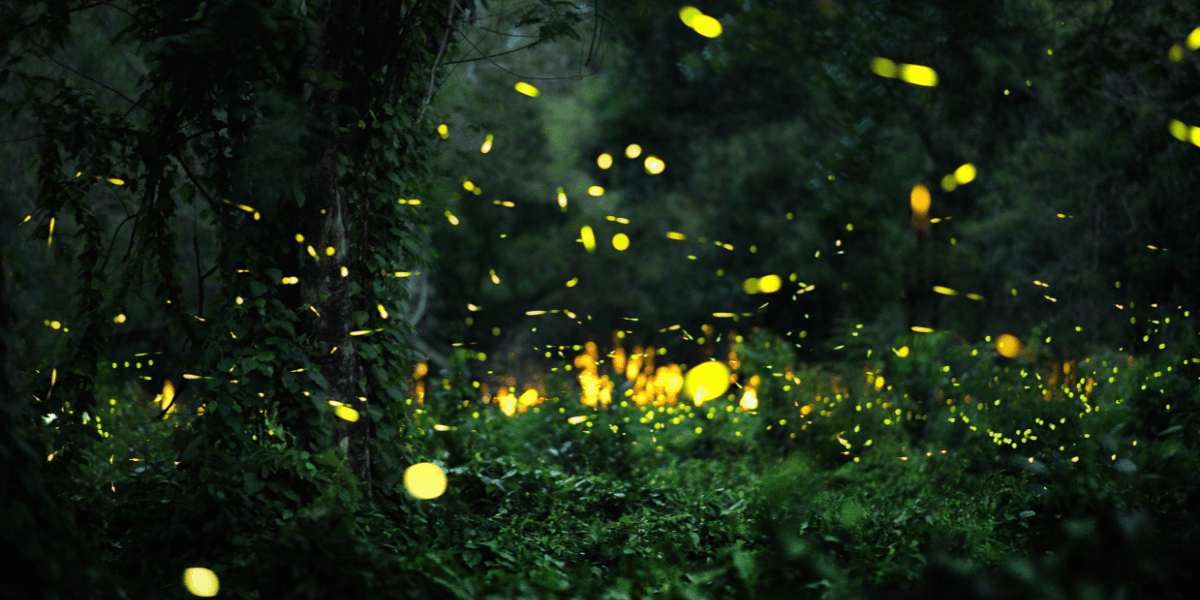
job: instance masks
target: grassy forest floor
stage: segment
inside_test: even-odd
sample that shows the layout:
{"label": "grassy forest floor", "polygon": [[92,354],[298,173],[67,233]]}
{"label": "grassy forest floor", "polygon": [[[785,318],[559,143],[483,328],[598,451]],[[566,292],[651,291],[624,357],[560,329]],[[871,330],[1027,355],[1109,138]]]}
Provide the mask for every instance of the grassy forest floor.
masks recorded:
{"label": "grassy forest floor", "polygon": [[[115,505],[110,492],[155,480],[179,482],[161,456],[170,456],[172,421],[154,420],[134,404],[104,424],[113,433],[93,450],[97,457],[81,487],[77,516],[127,597],[186,597],[173,566],[206,564],[221,577],[221,596],[272,598],[370,597],[489,598],[904,598],[908,597],[1047,598],[1182,597],[1191,584],[1198,480],[1198,359],[1168,352],[1145,358],[1105,350],[1076,361],[1046,358],[1031,346],[1012,360],[999,355],[991,341],[971,345],[940,334],[907,336],[880,358],[826,365],[789,364],[786,341],[763,334],[729,347],[740,385],[698,407],[691,402],[637,406],[638,385],[612,373],[613,356],[596,361],[614,383],[608,408],[581,403],[576,370],[560,367],[548,375],[543,398],[504,403],[481,404],[478,390],[458,373],[429,376],[423,401],[411,404],[406,453],[444,468],[449,486],[439,498],[420,501],[404,493],[399,474],[376,467],[378,493],[367,505],[335,457],[294,455],[298,470],[327,473],[320,501],[292,510],[287,502],[257,502],[270,490],[290,492],[269,469],[231,476],[236,485],[207,489],[222,499],[197,534],[181,535],[189,520],[188,482],[151,486],[138,504]],[[285,432],[273,430],[261,457],[288,452]],[[758,406],[747,411],[745,390],[753,383]],[[151,569],[143,562],[159,551],[163,567]]]}

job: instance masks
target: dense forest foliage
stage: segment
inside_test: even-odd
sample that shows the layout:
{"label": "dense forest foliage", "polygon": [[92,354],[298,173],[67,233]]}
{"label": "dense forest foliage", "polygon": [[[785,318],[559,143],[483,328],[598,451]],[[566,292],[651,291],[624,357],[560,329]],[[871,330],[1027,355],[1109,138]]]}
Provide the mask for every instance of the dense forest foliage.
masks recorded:
{"label": "dense forest foliage", "polygon": [[1200,187],[1200,6],[1187,2],[818,0],[674,4],[653,0],[224,0],[14,1],[0,8],[0,184],[0,540],[20,553],[0,596],[18,598],[145,598],[226,595],[249,598],[760,598],[1182,598],[1192,586],[1200,474],[1200,340],[1195,321],[1200,253],[1194,190]]}

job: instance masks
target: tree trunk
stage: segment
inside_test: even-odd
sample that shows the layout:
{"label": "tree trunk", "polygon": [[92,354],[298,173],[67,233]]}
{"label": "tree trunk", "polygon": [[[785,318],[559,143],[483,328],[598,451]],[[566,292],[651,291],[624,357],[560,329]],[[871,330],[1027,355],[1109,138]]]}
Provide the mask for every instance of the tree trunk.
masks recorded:
{"label": "tree trunk", "polygon": [[[312,154],[313,159],[303,188],[306,197],[299,214],[298,232],[305,237],[299,246],[301,302],[315,309],[306,313],[309,341],[317,354],[313,363],[328,382],[325,399],[354,409],[358,415],[357,421],[336,420],[334,443],[346,450],[351,471],[365,485],[365,493],[370,496],[371,475],[369,445],[369,415],[365,391],[358,390],[361,368],[351,333],[354,327],[347,229],[348,207],[345,197],[339,193],[337,166],[339,153],[348,153],[346,137],[340,134],[338,116],[334,110],[340,94],[334,85],[305,83],[305,97],[309,115],[324,128],[324,145]],[[322,4],[306,73],[317,72],[319,82],[343,82],[351,54],[357,40],[361,8],[359,0],[328,0]]]}

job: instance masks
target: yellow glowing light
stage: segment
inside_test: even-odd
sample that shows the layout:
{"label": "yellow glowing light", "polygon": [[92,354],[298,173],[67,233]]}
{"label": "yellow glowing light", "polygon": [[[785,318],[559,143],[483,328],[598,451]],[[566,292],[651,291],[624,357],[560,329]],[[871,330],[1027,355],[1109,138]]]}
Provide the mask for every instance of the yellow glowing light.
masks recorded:
{"label": "yellow glowing light", "polygon": [[462,187],[468,191],[472,191],[475,189],[475,185],[469,180],[467,180],[462,183]]}
{"label": "yellow glowing light", "polygon": [[594,197],[602,196],[605,192],[604,188],[600,186],[590,186],[588,189],[588,194]]}
{"label": "yellow glowing light", "polygon": [[1196,50],[1200,49],[1200,27],[1198,27],[1190,33],[1185,42],[1189,50]]}
{"label": "yellow glowing light", "polygon": [[625,154],[628,158],[633,159],[638,157],[641,153],[642,149],[638,144],[631,144],[625,149]]}
{"label": "yellow glowing light", "polygon": [[119,324],[124,323],[126,320],[126,315],[122,314],[119,314],[114,317],[113,322]]}
{"label": "yellow glowing light", "polygon": [[627,235],[623,233],[618,233],[612,237],[612,244],[615,249],[619,251],[624,251],[629,247],[630,241]]}
{"label": "yellow glowing light", "polygon": [[895,78],[897,73],[897,67],[894,62],[886,58],[880,57],[876,57],[871,60],[870,67],[873,72],[880,76],[888,78]]}
{"label": "yellow glowing light", "polygon": [[777,275],[771,274],[763,277],[758,280],[758,292],[768,294],[773,293],[779,290],[782,285],[782,279]]}
{"label": "yellow glowing light", "polygon": [[581,230],[581,236],[582,242],[588,252],[594,252],[595,248],[595,236],[590,226],[584,225]]}
{"label": "yellow glowing light", "polygon": [[692,400],[695,405],[699,406],[705,402],[721,396],[729,387],[730,370],[723,362],[709,361],[696,366],[689,370],[684,377],[683,393],[685,397]]}
{"label": "yellow glowing light", "polygon": [[498,285],[502,282],[496,273],[495,273],[494,269],[490,269],[489,272],[490,278],[493,283]]}
{"label": "yellow glowing light", "polygon": [[1008,358],[1013,358],[1017,356],[1021,348],[1022,344],[1015,336],[1008,334],[1001,334],[996,340],[995,345],[998,353]]}
{"label": "yellow glowing light", "polygon": [[700,14],[692,17],[690,23],[690,27],[702,36],[709,38],[714,38],[719,36],[724,31],[719,21],[712,17],[704,14]]}
{"label": "yellow glowing light", "polygon": [[667,232],[666,237],[670,239],[677,240],[681,241],[686,239],[685,234],[679,232],[675,232]]}
{"label": "yellow glowing light", "polygon": [[175,391],[173,385],[170,380],[165,380],[161,396],[160,410],[170,410],[174,412],[173,402]]}
{"label": "yellow glowing light", "polygon": [[577,416],[573,416],[567,419],[570,424],[578,424],[583,422],[587,420],[587,415],[579,415]]}
{"label": "yellow glowing light", "polygon": [[874,387],[876,391],[881,391],[885,387],[886,383],[885,378],[880,376],[875,379]]}
{"label": "yellow glowing light", "polygon": [[912,331],[920,333],[930,333],[934,331],[931,327],[917,326],[912,326],[911,329]]}
{"label": "yellow glowing light", "polygon": [[435,424],[433,428],[437,431],[447,431],[451,428],[449,426],[442,424]]}
{"label": "yellow glowing light", "polygon": [[442,139],[448,139],[449,129],[447,124],[440,124],[437,128],[438,133]]}
{"label": "yellow glowing light", "polygon": [[573,287],[578,283],[579,279],[576,277],[566,282],[566,287]]}
{"label": "yellow glowing light", "polygon": [[295,235],[295,239],[298,243],[302,243],[304,241],[304,237],[302,234],[298,233]]}
{"label": "yellow glowing light", "polygon": [[235,303],[239,305],[243,304],[244,300],[241,296],[237,296],[236,298],[235,296]]}
{"label": "yellow glowing light", "polygon": [[656,157],[652,156],[648,156],[645,160],[644,165],[646,171],[650,174],[660,174],[665,168],[665,163]]}
{"label": "yellow glowing light", "polygon": [[952,296],[958,294],[958,292],[950,288],[942,286],[934,286],[933,291],[939,294]]}
{"label": "yellow glowing light", "polygon": [[1183,57],[1183,48],[1177,44],[1173,44],[1168,51],[1168,58],[1173,62],[1179,62]]}
{"label": "yellow glowing light", "polygon": [[899,66],[898,73],[899,78],[911,84],[928,87],[936,86],[938,82],[938,77],[935,71],[931,68],[919,65],[904,64]]}
{"label": "yellow glowing light", "polygon": [[966,296],[967,298],[972,300],[979,301],[983,300],[983,298],[980,294],[972,293],[967,293]]}
{"label": "yellow glowing light", "polygon": [[1191,142],[1195,145],[1200,146],[1200,127],[1192,126],[1190,129],[1190,133],[1189,137]]}
{"label": "yellow glowing light", "polygon": [[750,411],[756,410],[758,406],[758,401],[755,388],[746,388],[739,402],[739,405],[743,410]]}
{"label": "yellow glowing light", "polygon": [[349,267],[343,266],[340,269],[340,273],[342,277],[347,277],[349,273],[348,268]]}
{"label": "yellow glowing light", "polygon": [[679,11],[679,16],[682,22],[688,27],[692,27],[692,22],[695,17],[703,14],[700,10],[692,6],[684,6]]}
{"label": "yellow glowing light", "polygon": [[1188,141],[1189,137],[1189,127],[1185,124],[1177,120],[1171,120],[1169,123],[1169,131],[1172,136],[1181,141]]}
{"label": "yellow glowing light", "polygon": [[897,350],[893,350],[897,356],[901,358],[905,358],[909,355],[910,351],[909,347],[903,346]]}
{"label": "yellow glowing light", "polygon": [[749,278],[743,281],[743,289],[746,293],[751,295],[756,294],[760,291],[758,278]]}
{"label": "yellow glowing light", "polygon": [[954,171],[954,176],[958,184],[967,184],[975,179],[977,172],[975,166],[969,162],[961,166]]}
{"label": "yellow glowing light", "polygon": [[927,214],[930,207],[931,197],[928,188],[922,184],[918,184],[914,186],[910,195],[910,203],[913,212],[919,215],[923,215]]}
{"label": "yellow glowing light", "polygon": [[409,493],[419,499],[431,499],[439,497],[445,492],[447,485],[447,479],[443,470],[433,463],[423,462],[411,466],[406,469],[404,476],[404,484]]}
{"label": "yellow glowing light", "polygon": [[562,187],[557,187],[557,201],[560,207],[565,211],[568,201],[567,197]]}
{"label": "yellow glowing light", "polygon": [[445,215],[451,224],[457,226],[459,223],[459,219],[448,210],[446,210]]}
{"label": "yellow glowing light", "polygon": [[359,413],[354,409],[344,405],[339,405],[334,408],[336,416],[348,422],[356,422],[359,418]]}
{"label": "yellow glowing light", "polygon": [[530,84],[523,82],[518,82],[515,86],[516,91],[531,97],[536,97],[540,94],[540,90]]}
{"label": "yellow glowing light", "polygon": [[52,244],[52,240],[54,229],[56,218],[52,216],[49,222],[48,247]]}
{"label": "yellow glowing light", "polygon": [[947,192],[951,192],[955,190],[958,186],[958,182],[953,174],[949,174],[942,178],[941,182],[941,186],[943,190]]}
{"label": "yellow glowing light", "polygon": [[204,597],[212,597],[217,595],[219,588],[219,580],[215,573],[207,568],[199,567],[185,569],[183,579],[184,584],[187,590],[195,596]]}
{"label": "yellow glowing light", "polygon": [[597,162],[598,166],[602,169],[608,169],[612,166],[613,160],[612,156],[608,153],[604,153],[598,156]]}
{"label": "yellow glowing light", "polygon": [[382,319],[388,319],[388,313],[385,308],[382,304],[377,304],[377,309]]}
{"label": "yellow glowing light", "polygon": [[315,259],[318,259],[318,256],[314,248],[310,245],[308,245],[306,250],[309,255]]}
{"label": "yellow glowing light", "polygon": [[486,137],[485,141],[481,147],[481,153],[487,154],[491,150],[493,143],[493,134],[488,133]]}

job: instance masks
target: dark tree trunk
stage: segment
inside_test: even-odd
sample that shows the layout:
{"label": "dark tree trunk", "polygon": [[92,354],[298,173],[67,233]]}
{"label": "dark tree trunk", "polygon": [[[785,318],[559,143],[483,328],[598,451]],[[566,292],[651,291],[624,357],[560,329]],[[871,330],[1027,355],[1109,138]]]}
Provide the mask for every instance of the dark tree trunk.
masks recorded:
{"label": "dark tree trunk", "polygon": [[[361,368],[351,333],[354,328],[348,238],[347,233],[349,209],[346,199],[338,190],[337,162],[339,153],[350,154],[346,137],[339,133],[340,124],[335,108],[339,100],[339,91],[333,84],[306,84],[305,95],[309,114],[323,128],[323,146],[314,152],[308,175],[303,187],[306,198],[298,216],[298,230],[305,238],[299,246],[301,302],[316,309],[306,313],[309,341],[316,353],[314,363],[328,383],[326,400],[337,402],[356,410],[360,417],[354,422],[336,419],[334,442],[346,450],[351,471],[365,486],[365,493],[370,495],[369,415],[365,391],[358,390]],[[327,0],[322,6],[307,67],[318,74],[318,81],[344,82],[358,35],[361,8],[359,0]]]}

